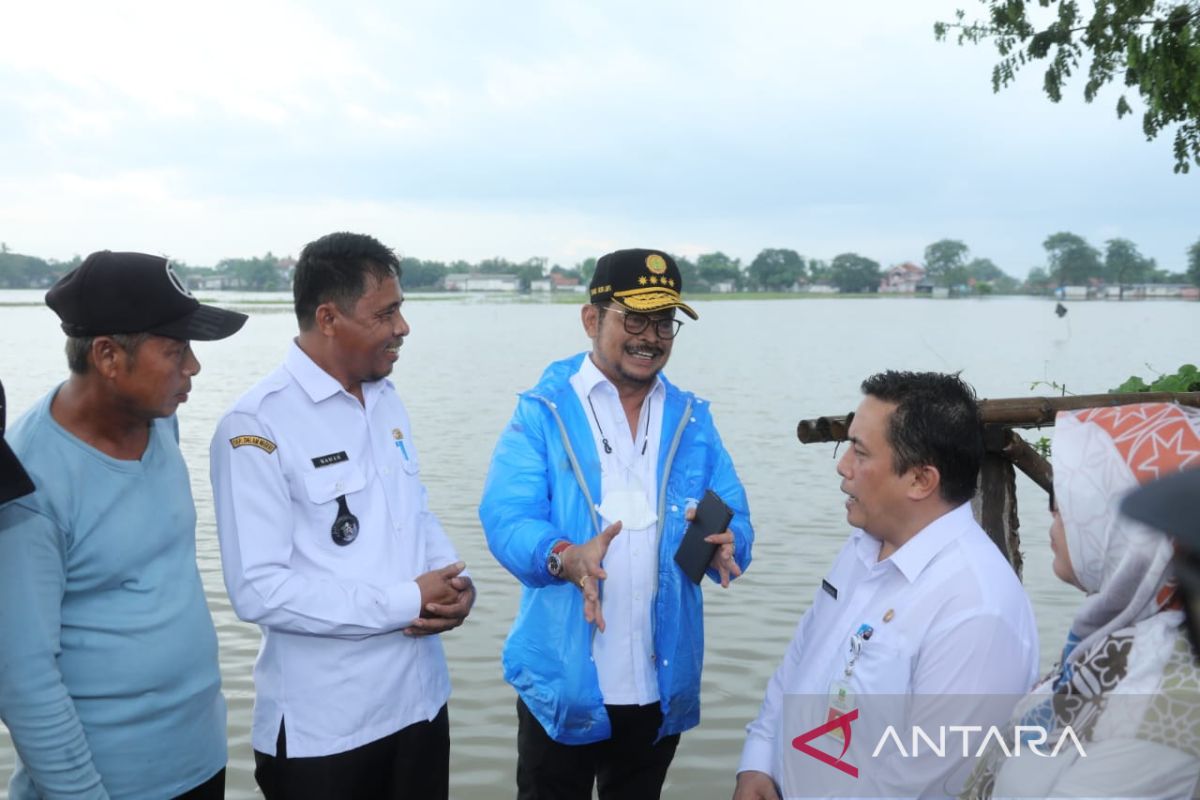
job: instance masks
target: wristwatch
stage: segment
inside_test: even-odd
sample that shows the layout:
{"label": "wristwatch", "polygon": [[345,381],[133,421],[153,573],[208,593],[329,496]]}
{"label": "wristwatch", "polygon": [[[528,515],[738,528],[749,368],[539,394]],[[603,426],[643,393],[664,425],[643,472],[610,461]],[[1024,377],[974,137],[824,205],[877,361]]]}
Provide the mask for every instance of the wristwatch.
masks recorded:
{"label": "wristwatch", "polygon": [[546,563],[546,567],[551,576],[555,578],[561,578],[564,568],[561,553],[572,546],[570,542],[564,540],[556,543],[547,558]]}

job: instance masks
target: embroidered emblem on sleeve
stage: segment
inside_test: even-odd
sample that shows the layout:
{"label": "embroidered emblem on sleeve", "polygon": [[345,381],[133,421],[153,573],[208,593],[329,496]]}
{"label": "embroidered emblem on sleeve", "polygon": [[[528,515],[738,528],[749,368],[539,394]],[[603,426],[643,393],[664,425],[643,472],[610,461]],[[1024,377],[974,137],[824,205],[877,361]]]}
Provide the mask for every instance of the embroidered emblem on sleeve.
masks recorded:
{"label": "embroidered emblem on sleeve", "polygon": [[259,448],[269,454],[274,452],[277,448],[276,444],[268,439],[255,435],[240,435],[230,439],[230,443],[234,449],[247,445]]}

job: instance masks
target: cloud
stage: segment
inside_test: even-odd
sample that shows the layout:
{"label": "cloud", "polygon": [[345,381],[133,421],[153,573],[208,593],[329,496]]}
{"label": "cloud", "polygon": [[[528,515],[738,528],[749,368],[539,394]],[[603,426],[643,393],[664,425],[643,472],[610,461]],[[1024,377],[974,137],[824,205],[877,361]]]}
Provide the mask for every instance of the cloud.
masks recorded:
{"label": "cloud", "polygon": [[569,262],[633,241],[694,253],[699,246],[751,259],[760,247],[784,246],[821,258],[852,249],[887,263],[919,258],[925,244],[944,236],[959,238],[1015,275],[1042,259],[1040,241],[1052,230],[1073,229],[1097,242],[1118,230],[1167,266],[1199,232],[1191,220],[1196,176],[1173,176],[1168,142],[1145,143],[1136,124],[1071,95],[1056,107],[1043,98],[1035,72],[998,96],[990,92],[991,50],[933,42],[932,22],[952,16],[958,0],[843,4],[674,2],[356,3],[215,2],[197,6],[117,0],[111,3],[14,4],[0,13],[7,44],[0,52],[0,102],[14,111],[0,135],[6,157],[1,208],[11,246],[57,258],[107,245],[107,235],[169,248],[178,257],[201,264],[240,253],[286,252],[339,225],[379,231],[410,254],[441,258],[542,255]]}

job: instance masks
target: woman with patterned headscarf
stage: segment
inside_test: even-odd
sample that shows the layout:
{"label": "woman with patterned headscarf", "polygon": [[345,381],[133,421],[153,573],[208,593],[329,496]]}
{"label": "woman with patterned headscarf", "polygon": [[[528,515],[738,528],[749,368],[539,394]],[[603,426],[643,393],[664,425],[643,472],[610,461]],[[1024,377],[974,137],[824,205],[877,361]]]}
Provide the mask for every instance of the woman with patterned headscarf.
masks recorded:
{"label": "woman with patterned headscarf", "polygon": [[1025,750],[1020,757],[1010,757],[993,742],[964,789],[963,797],[1193,797],[1200,774],[1200,668],[1189,647],[1180,604],[1168,566],[1174,550],[1165,536],[1118,513],[1119,501],[1135,487],[1177,470],[1200,466],[1200,410],[1159,402],[1059,413],[1053,443],[1054,480],[1051,537],[1055,575],[1088,594],[1071,625],[1061,659],[1048,676],[1017,706],[1011,725],[1026,743],[1043,728],[1050,733],[1039,752],[1050,753],[1063,741],[1054,757],[1042,757]]}

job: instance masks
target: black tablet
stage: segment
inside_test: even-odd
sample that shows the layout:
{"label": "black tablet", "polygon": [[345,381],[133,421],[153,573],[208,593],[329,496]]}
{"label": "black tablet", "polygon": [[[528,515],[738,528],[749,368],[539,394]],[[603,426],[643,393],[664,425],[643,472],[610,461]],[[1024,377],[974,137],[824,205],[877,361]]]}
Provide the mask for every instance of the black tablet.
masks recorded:
{"label": "black tablet", "polygon": [[708,490],[695,510],[695,515],[686,532],[675,555],[675,561],[689,578],[699,585],[718,545],[705,541],[705,537],[726,531],[733,516],[733,511],[712,491]]}

